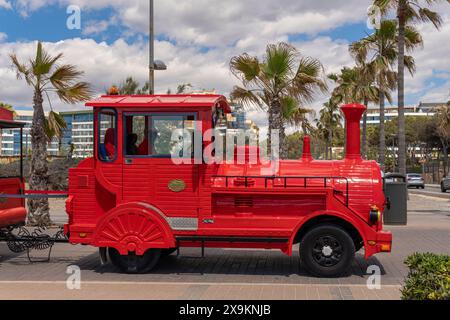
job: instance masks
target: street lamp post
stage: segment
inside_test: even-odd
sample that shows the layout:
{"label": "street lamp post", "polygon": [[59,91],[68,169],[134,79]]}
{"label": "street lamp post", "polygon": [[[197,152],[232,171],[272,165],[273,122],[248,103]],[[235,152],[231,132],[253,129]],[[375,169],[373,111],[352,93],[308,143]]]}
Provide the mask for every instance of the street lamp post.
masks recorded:
{"label": "street lamp post", "polygon": [[150,21],[149,26],[149,92],[152,96],[153,95],[155,90],[154,77],[155,66],[154,63],[154,0],[149,0],[149,7],[150,5],[149,13],[149,17]]}
{"label": "street lamp post", "polygon": [[155,92],[155,70],[166,70],[167,68],[164,62],[159,60],[155,60],[154,55],[154,44],[155,40],[154,31],[154,0],[149,0],[149,92],[152,96]]}

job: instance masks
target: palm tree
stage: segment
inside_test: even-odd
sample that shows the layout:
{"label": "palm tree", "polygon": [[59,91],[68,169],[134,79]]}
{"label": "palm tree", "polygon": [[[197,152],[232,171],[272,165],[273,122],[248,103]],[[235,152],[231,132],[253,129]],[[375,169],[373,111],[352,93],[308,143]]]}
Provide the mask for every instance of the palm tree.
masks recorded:
{"label": "palm tree", "polygon": [[189,83],[184,83],[177,86],[177,94],[183,94],[187,92],[188,92],[188,90],[193,88],[193,85]]}
{"label": "palm tree", "polygon": [[[44,101],[43,96],[47,97],[51,108],[50,92],[56,94],[61,101],[72,104],[88,100],[92,96],[89,84],[85,82],[76,82],[83,73],[77,70],[75,66],[71,65],[59,65],[58,62],[62,59],[62,54],[52,56],[45,51],[40,41],[37,46],[36,56],[27,64],[20,62],[15,54],[11,54],[10,57],[17,72],[18,79],[23,78],[30,87],[34,89],[33,106],[34,111],[33,118],[32,127],[30,132],[32,149],[29,184],[32,190],[46,190],[48,185],[47,143],[49,136],[56,135],[61,132],[61,118],[56,112],[51,112],[48,119],[45,117],[43,105]],[[29,223],[32,225],[44,226],[50,223],[48,199],[28,200],[29,212]]]}
{"label": "palm tree", "polygon": [[[380,8],[384,14],[390,10],[394,10],[397,14],[398,24],[398,83],[397,87],[398,91],[398,118],[399,152],[398,156],[399,160],[399,173],[406,175],[406,144],[405,121],[405,107],[404,90],[405,82],[404,78],[405,62],[405,48],[406,28],[408,23],[423,22],[431,22],[438,30],[442,24],[442,18],[438,13],[431,10],[427,7],[432,4],[442,2],[442,0],[425,0],[426,7],[420,0],[374,0],[374,4]],[[450,3],[450,0],[444,0],[445,1]]]}
{"label": "palm tree", "polygon": [[265,57],[262,61],[245,53],[231,59],[230,68],[233,74],[242,81],[243,87],[236,86],[231,94],[232,100],[252,108],[256,106],[268,113],[269,126],[268,139],[268,148],[271,149],[271,135],[274,130],[278,130],[280,145],[280,158],[287,158],[288,154],[287,146],[285,142],[285,125],[292,120],[284,116],[293,116],[297,117],[305,114],[302,106],[306,103],[312,101],[316,90],[326,91],[326,83],[321,77],[323,67],[317,59],[301,56],[297,49],[289,44],[283,43],[267,45]]}
{"label": "palm tree", "polygon": [[342,115],[339,111],[339,105],[335,103],[330,99],[323,107],[320,112],[320,118],[316,121],[316,125],[319,132],[322,137],[325,141],[326,149],[326,159],[332,160],[333,156],[332,150],[333,148],[333,141],[335,136],[335,132],[341,125],[343,119]]}
{"label": "palm tree", "polygon": [[124,82],[118,87],[115,85],[111,86],[110,89],[107,90],[107,94],[111,94],[111,89],[117,93],[115,94],[128,95],[141,95],[148,94],[149,92],[149,83],[145,82],[144,86],[142,87],[141,88],[139,82],[132,77],[131,76],[126,78]]}
{"label": "palm tree", "polygon": [[[380,106],[379,145],[379,163],[384,171],[386,151],[385,110],[385,101],[386,99],[385,92],[389,92],[395,89],[397,85],[397,73],[393,70],[398,59],[398,22],[395,20],[384,20],[376,31],[372,34],[360,40],[353,43],[350,47],[350,52],[359,65],[367,63],[374,64],[375,76],[380,92],[379,102]],[[416,47],[423,45],[423,39],[415,28],[411,26],[407,26],[405,32],[405,46],[408,51],[412,51]],[[415,62],[413,56],[405,56],[405,66],[413,76],[415,70]]]}
{"label": "palm tree", "polygon": [[[332,93],[332,100],[334,104],[349,103],[363,103],[367,108],[370,102],[378,102],[380,91],[375,82],[374,73],[374,64],[365,64],[352,68],[345,67],[341,70],[341,74],[336,75],[336,74],[329,75],[330,79],[336,82],[337,86]],[[365,157],[367,153],[367,113],[365,113],[363,120],[362,149],[362,155]]]}

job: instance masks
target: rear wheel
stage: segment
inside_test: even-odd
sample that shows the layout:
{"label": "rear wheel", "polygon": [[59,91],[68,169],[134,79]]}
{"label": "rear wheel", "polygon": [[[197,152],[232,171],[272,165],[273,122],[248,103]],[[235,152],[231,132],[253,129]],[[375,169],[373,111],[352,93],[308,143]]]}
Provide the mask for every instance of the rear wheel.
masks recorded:
{"label": "rear wheel", "polygon": [[445,189],[444,184],[441,184],[441,189],[442,193],[446,193],[447,190]]}
{"label": "rear wheel", "polygon": [[113,248],[109,248],[108,252],[111,263],[122,272],[130,274],[141,274],[149,272],[155,267],[159,260],[161,255],[161,249],[149,249],[143,256],[139,256],[134,253],[130,253],[127,255],[121,255],[117,250]]}
{"label": "rear wheel", "polygon": [[355,256],[355,248],[354,241],[344,229],[334,225],[325,225],[316,227],[308,232],[303,238],[300,244],[300,256],[301,262],[308,272],[316,276],[323,277],[336,277],[342,275],[347,272],[350,268]]}

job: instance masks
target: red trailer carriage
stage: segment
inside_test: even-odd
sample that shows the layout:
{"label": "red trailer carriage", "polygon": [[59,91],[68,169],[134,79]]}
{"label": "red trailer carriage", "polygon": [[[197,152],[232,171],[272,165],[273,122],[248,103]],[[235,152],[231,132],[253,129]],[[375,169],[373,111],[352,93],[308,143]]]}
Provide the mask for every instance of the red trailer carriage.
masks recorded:
{"label": "red trailer carriage", "polygon": [[[175,164],[170,154],[171,144],[170,136],[174,129],[185,129],[203,134],[217,125],[217,118],[232,111],[225,97],[217,95],[162,95],[158,96],[104,96],[86,105],[94,108],[95,155],[70,171],[67,207],[69,222],[65,227],[65,233],[73,244],[91,245],[99,248],[103,260],[108,258],[124,272],[134,273],[150,271],[161,257],[181,247],[259,248],[278,249],[289,255],[293,254],[293,245],[300,243],[300,255],[304,267],[312,273],[321,276],[333,276],[344,273],[351,265],[356,251],[364,248],[366,258],[380,252],[391,252],[392,235],[382,231],[382,218],[385,202],[381,172],[376,162],[362,160],[360,153],[360,120],[365,108],[359,105],[347,105],[342,108],[347,120],[347,154],[343,161],[316,161],[311,157],[309,141],[306,137],[302,160],[280,161],[276,171],[268,174],[267,165],[262,163],[226,164],[208,164],[204,161],[188,161],[182,164]],[[212,141],[200,140],[203,148],[209,148]],[[190,159],[192,155],[185,152],[182,156]]]}
{"label": "red trailer carriage", "polygon": [[[22,198],[0,198],[0,231],[10,229],[24,225],[26,220],[27,213],[25,207],[25,200]],[[24,184],[22,159],[23,158],[21,154],[20,161],[20,168],[17,173],[9,173],[0,177],[0,194],[6,194],[19,195],[24,193]],[[19,129],[20,131],[19,145],[22,145],[23,129],[25,125],[24,123],[14,121],[13,112],[3,108],[0,108],[0,136],[4,130],[10,130]]]}

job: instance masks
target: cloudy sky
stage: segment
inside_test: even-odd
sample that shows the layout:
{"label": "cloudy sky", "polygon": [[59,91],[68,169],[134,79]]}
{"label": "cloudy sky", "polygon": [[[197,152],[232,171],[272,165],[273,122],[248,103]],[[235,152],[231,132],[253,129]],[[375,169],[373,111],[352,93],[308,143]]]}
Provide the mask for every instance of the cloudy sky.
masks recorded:
{"label": "cloudy sky", "polygon": [[[338,72],[344,65],[352,66],[352,60],[348,53],[348,44],[373,31],[366,29],[366,13],[371,1],[367,0],[281,0],[155,0],[156,12],[155,26],[157,35],[156,58],[165,61],[169,67],[168,71],[157,73],[157,92],[163,93],[181,83],[191,83],[198,89],[215,89],[218,93],[228,94],[237,81],[229,72],[228,64],[232,56],[245,52],[255,55],[262,55],[266,44],[279,41],[288,41],[295,45],[303,54],[320,59],[327,72]],[[0,0],[0,100],[18,106],[30,106],[32,94],[23,81],[17,81],[7,54],[15,53],[24,60],[34,55],[37,40],[43,41],[46,49],[52,53],[64,53],[65,61],[75,64],[85,72],[85,80],[91,82],[96,92],[101,93],[112,84],[120,84],[126,76],[131,75],[142,82],[146,81],[148,60],[148,0]],[[436,7],[445,20],[439,33],[430,25],[419,25],[425,40],[425,47],[415,52],[418,68],[415,78],[408,78],[406,92],[408,104],[416,104],[421,101],[437,102],[450,100],[450,5],[442,4]],[[68,18],[67,9],[70,4],[81,7],[81,29],[68,30],[66,23]],[[312,107],[319,108],[327,97],[319,94]],[[56,104],[57,110],[66,110],[83,107]],[[249,115],[259,122],[263,119],[255,112]]]}

